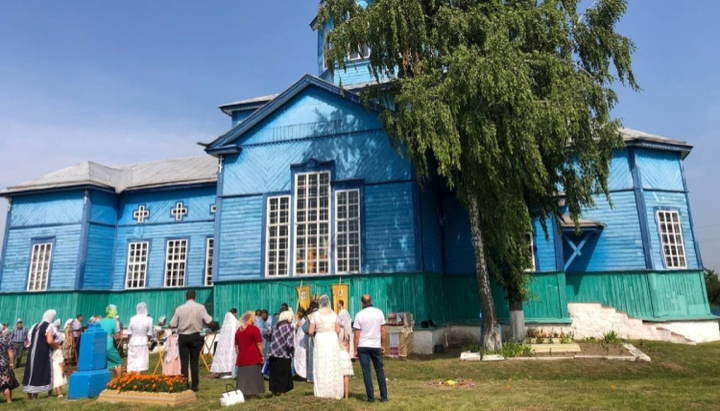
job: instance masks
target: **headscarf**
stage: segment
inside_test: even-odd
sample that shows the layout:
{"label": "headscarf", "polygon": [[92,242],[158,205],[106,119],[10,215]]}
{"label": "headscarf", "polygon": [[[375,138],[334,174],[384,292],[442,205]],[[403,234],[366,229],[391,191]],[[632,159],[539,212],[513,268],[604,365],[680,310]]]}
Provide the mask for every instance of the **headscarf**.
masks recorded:
{"label": "headscarf", "polygon": [[250,325],[255,323],[256,317],[255,312],[251,310],[243,314],[240,321],[240,327],[243,331],[244,330]]}
{"label": "headscarf", "polygon": [[137,316],[143,317],[147,317],[148,315],[148,311],[146,303],[142,302],[137,304],[136,309]]}
{"label": "headscarf", "polygon": [[69,326],[71,326],[73,322],[73,320],[72,318],[67,320],[63,327],[63,330],[67,330]]}
{"label": "headscarf", "polygon": [[326,315],[332,312],[332,309],[330,305],[329,297],[326,295],[322,295],[319,299],[318,304],[319,302],[319,312],[325,315]]}
{"label": "headscarf", "polygon": [[56,311],[51,309],[52,310],[48,310],[43,314],[42,318],[42,322],[46,322],[50,324],[54,322],[56,315]]}
{"label": "headscarf", "polygon": [[54,324],[52,325],[59,329],[61,322],[61,320],[59,319],[55,319],[52,324]]}
{"label": "headscarf", "polygon": [[278,323],[285,321],[289,322],[287,323],[292,323],[294,318],[294,314],[292,308],[287,310],[280,313]]}
{"label": "headscarf", "polygon": [[115,319],[114,318],[118,313],[117,307],[114,305],[111,304],[107,306],[106,311],[106,317],[111,319]]}
{"label": "headscarf", "polygon": [[161,324],[165,325],[164,324],[166,320],[166,316],[161,316],[162,317],[159,317],[158,322],[159,326]]}

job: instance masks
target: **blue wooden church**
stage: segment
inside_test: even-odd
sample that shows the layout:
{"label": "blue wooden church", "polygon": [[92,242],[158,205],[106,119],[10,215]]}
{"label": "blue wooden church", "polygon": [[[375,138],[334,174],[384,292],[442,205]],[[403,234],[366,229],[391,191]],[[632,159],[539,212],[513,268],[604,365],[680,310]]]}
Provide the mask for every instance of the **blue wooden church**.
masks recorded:
{"label": "blue wooden church", "polygon": [[[479,308],[468,217],[454,193],[432,184],[421,190],[410,163],[391,146],[376,112],[364,107],[355,92],[373,80],[365,66],[368,50],[349,56],[349,69],[331,78],[323,57],[325,29],[319,28],[317,50],[318,76],[305,75],[279,94],[222,105],[221,110],[231,118],[231,130],[206,145],[204,157],[176,159],[118,167],[86,162],[7,188],[0,194],[9,200],[0,271],[0,322],[11,322],[19,316],[34,322],[46,308],[55,308],[61,318],[102,313],[109,302],[117,305],[124,319],[134,314],[136,303],[145,301],[152,316],[170,315],[190,287],[219,319],[230,307],[275,309],[282,302],[295,302],[295,287],[303,283],[315,294],[329,293],[332,283],[348,283],[350,312],[358,311],[360,295],[371,292],[377,305],[385,311],[411,311],[418,321],[430,319],[439,324],[478,324]],[[537,220],[532,240],[534,259],[532,289],[537,299],[524,304],[527,323],[573,327],[572,304],[597,302],[647,322],[687,328],[712,321],[703,280],[702,262],[694,230],[683,163],[692,148],[687,143],[623,128],[626,147],[615,152],[609,183],[614,209],[599,195],[596,208],[584,210],[579,236],[567,218],[547,222],[551,229],[547,240]],[[495,303],[502,322],[510,316],[502,287],[495,286]]]}

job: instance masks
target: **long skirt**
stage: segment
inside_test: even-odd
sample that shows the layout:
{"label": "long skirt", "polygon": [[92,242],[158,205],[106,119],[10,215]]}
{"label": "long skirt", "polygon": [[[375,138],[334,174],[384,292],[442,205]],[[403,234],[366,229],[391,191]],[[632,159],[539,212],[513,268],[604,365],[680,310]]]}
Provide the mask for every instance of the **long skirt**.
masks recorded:
{"label": "long skirt", "polygon": [[64,361],[63,353],[61,349],[54,349],[52,356],[52,367],[53,369],[52,374],[53,388],[57,388],[61,387],[66,384],[66,380],[64,374],[62,365]]}
{"label": "long skirt", "polygon": [[110,338],[107,339],[106,350],[107,368],[112,369],[116,368],[122,365],[122,359],[116,348],[114,344],[114,339]]}
{"label": "long skirt", "polygon": [[294,388],[293,384],[291,367],[292,359],[288,358],[280,358],[270,357],[270,369],[269,390],[273,393],[285,393],[290,391]]}
{"label": "long skirt", "polygon": [[262,373],[262,364],[253,364],[255,365],[242,366],[238,367],[237,370],[236,389],[241,391],[245,397],[252,396],[261,394],[265,392],[265,385]]}
{"label": "long skirt", "polygon": [[137,345],[129,345],[128,349],[127,362],[127,372],[141,372],[149,370],[149,349],[146,339],[145,344]]}

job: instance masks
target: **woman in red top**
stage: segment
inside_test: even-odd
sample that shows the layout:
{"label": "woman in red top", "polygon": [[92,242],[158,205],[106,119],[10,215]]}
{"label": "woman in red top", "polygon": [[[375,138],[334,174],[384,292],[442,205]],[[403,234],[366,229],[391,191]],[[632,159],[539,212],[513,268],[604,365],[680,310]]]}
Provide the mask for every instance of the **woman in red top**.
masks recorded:
{"label": "woman in red top", "polygon": [[241,317],[241,324],[235,335],[235,348],[237,355],[236,366],[238,367],[236,389],[241,391],[245,397],[249,397],[256,396],[265,392],[265,385],[262,373],[262,367],[264,363],[264,349],[261,334],[259,328],[254,325],[256,319],[254,311],[248,311]]}

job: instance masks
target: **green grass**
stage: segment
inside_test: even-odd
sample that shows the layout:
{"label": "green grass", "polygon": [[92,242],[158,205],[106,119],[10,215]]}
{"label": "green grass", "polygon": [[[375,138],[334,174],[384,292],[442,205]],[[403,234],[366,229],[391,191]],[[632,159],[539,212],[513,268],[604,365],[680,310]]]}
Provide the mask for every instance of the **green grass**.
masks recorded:
{"label": "green grass", "polygon": [[[458,360],[459,355],[457,351],[439,357],[415,357],[405,361],[386,359],[385,365],[389,389],[390,402],[385,404],[369,404],[363,401],[364,391],[359,364],[355,364],[356,377],[351,380],[351,399],[347,401],[320,400],[313,397],[312,384],[296,381],[295,390],[285,396],[274,398],[269,396],[234,407],[245,410],[423,410],[428,409],[453,410],[496,409],[532,410],[707,410],[720,408],[720,343],[691,346],[652,342],[635,342],[636,346],[652,358],[652,364],[601,360],[527,361],[507,361],[495,363],[465,363]],[[37,401],[29,402],[19,388],[14,393],[15,400],[11,409],[26,410],[120,410],[147,409],[151,407],[99,404],[93,400],[69,401],[65,398],[48,398],[44,395]],[[192,410],[219,409],[219,397],[228,381],[202,378],[197,403],[183,409]],[[472,379],[478,384],[474,387],[457,389],[428,386],[430,379]],[[151,358],[151,370],[157,357]],[[18,379],[22,378],[22,370],[18,370]]]}

